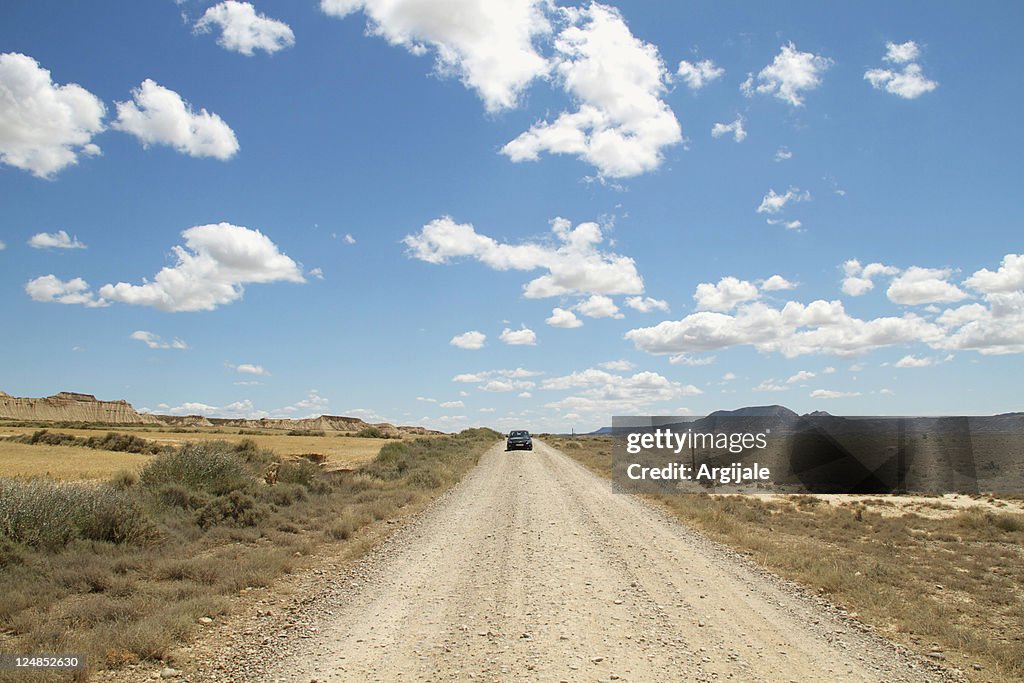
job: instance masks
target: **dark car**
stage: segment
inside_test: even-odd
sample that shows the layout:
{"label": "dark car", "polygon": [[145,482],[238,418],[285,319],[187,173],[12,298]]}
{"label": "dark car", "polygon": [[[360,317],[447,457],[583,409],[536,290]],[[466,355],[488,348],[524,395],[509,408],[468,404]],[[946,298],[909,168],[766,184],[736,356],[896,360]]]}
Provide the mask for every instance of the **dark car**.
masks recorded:
{"label": "dark car", "polygon": [[522,430],[515,430],[508,434],[506,445],[506,451],[517,450],[533,450],[532,439],[528,431]]}

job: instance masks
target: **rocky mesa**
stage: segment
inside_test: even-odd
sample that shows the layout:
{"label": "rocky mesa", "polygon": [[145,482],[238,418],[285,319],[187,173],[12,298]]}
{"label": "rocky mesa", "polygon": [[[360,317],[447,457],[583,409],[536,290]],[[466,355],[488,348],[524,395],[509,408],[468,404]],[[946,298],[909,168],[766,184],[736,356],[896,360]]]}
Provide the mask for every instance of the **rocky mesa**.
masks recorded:
{"label": "rocky mesa", "polygon": [[45,398],[29,398],[15,397],[0,391],[0,418],[29,421],[51,421],[84,422],[119,424],[160,424],[155,417],[139,413],[125,400],[103,401],[90,394],[63,391]]}
{"label": "rocky mesa", "polygon": [[354,434],[374,428],[381,436],[392,437],[411,435],[438,434],[439,432],[416,426],[398,426],[387,423],[372,424],[354,417],[323,415],[299,419],[278,419],[274,418],[252,419],[209,418],[201,415],[180,416],[139,413],[126,400],[103,401],[90,394],[63,391],[45,398],[30,398],[14,397],[0,390],[0,419],[41,422],[73,422],[134,425],[139,424],[165,425],[176,428],[221,427],[311,432],[333,432]]}

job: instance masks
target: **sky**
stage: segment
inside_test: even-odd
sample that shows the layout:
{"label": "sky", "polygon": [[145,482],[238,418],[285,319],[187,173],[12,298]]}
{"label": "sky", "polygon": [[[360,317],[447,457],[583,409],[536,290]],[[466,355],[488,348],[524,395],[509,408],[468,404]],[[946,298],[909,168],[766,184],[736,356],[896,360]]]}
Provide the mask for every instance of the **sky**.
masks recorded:
{"label": "sky", "polygon": [[64,2],[5,2],[0,44],[0,390],[21,397],[77,390],[158,413],[238,417],[296,417],[337,414],[452,431],[471,426],[583,432],[611,424],[612,415],[680,415],[767,404],[850,415],[972,415],[1018,411],[1024,339],[1024,209],[1020,201],[1024,132],[1012,122],[1024,103],[1015,78],[1024,68],[1017,35],[1024,13],[1020,3],[575,3],[534,0],[380,0]]}

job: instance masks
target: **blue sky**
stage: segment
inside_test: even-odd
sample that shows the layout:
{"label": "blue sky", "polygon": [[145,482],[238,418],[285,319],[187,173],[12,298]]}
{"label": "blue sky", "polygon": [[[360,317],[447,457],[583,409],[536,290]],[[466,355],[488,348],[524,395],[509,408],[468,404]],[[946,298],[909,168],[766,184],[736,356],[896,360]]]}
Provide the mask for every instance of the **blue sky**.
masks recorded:
{"label": "blue sky", "polygon": [[1024,341],[1024,211],[1020,203],[1022,132],[1012,121],[1023,95],[1011,84],[1024,65],[1016,34],[1024,9],[1010,2],[977,6],[925,3],[615,3],[339,0],[241,3],[7,2],[0,31],[0,315],[0,389],[23,397],[81,390],[159,412],[292,417],[328,413],[451,429],[480,424],[541,430],[593,430],[617,414],[674,414],[770,403],[843,414],[984,414],[1021,410],[1019,382]]}

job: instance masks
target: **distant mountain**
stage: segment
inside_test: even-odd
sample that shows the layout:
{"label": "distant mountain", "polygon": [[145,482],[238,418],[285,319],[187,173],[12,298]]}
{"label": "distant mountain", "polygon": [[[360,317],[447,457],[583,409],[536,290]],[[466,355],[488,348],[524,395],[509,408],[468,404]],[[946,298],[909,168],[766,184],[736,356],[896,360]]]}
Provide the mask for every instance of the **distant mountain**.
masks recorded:
{"label": "distant mountain", "polygon": [[786,419],[799,417],[797,413],[781,405],[771,405],[767,406],[760,406],[746,407],[730,411],[725,410],[721,410],[710,413],[708,417],[748,417],[777,418]]}

